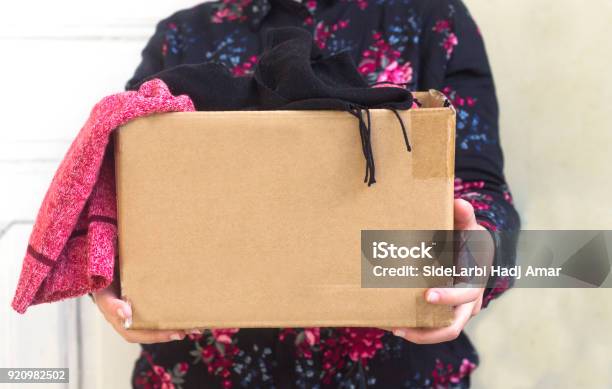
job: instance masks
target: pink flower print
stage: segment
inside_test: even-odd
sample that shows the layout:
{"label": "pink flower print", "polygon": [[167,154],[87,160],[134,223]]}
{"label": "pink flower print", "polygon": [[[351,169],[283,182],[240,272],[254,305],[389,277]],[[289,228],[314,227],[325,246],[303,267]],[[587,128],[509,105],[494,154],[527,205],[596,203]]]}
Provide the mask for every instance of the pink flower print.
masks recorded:
{"label": "pink flower print", "polygon": [[282,342],[283,341],[288,338],[286,337],[290,335],[295,335],[296,331],[292,328],[284,328],[279,331],[278,339]]}
{"label": "pink flower print", "polygon": [[376,63],[375,59],[367,58],[371,54],[368,52],[364,52],[364,57],[365,57],[361,62],[358,68],[358,70],[361,74],[366,75],[372,73],[376,71]]}
{"label": "pink flower print", "polygon": [[454,50],[454,47],[458,45],[458,39],[454,32],[453,34],[451,31],[446,37],[443,43],[443,47],[446,51],[447,58],[450,58]]}
{"label": "pink flower print", "polygon": [[316,27],[315,26],[314,40],[318,47],[322,49],[326,47],[327,40],[332,37],[333,37],[335,32],[348,26],[348,20],[341,20],[338,22],[330,25],[326,24],[322,21],[318,23]]}
{"label": "pink flower print", "polygon": [[437,21],[433,29],[434,32],[441,33],[445,32],[450,31],[451,27],[451,21],[447,19],[443,19],[445,20],[441,20]]}
{"label": "pink flower print", "polygon": [[368,5],[368,1],[366,0],[344,0],[347,2],[352,2],[356,3],[360,10],[364,10],[366,9]]}
{"label": "pink flower print", "polygon": [[303,357],[310,359],[313,355],[313,351],[316,351],[320,341],[320,328],[306,328],[298,332],[294,329],[290,328],[283,328],[279,334],[279,340],[284,341],[290,335],[295,336],[295,343],[297,354]]}
{"label": "pink flower print", "polygon": [[189,368],[189,364],[185,362],[180,362],[178,366],[178,371],[183,374],[187,372]]}
{"label": "pink flower print", "polygon": [[358,66],[358,71],[363,75],[371,82],[382,82],[387,81],[391,83],[398,83],[411,82],[413,70],[410,63],[401,65],[399,60],[401,53],[384,40],[380,32],[375,32],[371,35],[374,42],[367,49],[362,52],[362,58]]}
{"label": "pink flower print", "polygon": [[314,346],[314,345],[319,343],[320,337],[320,328],[308,328],[304,330],[305,338],[306,341],[309,346]]}
{"label": "pink flower print", "polygon": [[214,23],[222,23],[224,19],[230,19],[232,16],[230,11],[228,8],[224,8],[215,12],[213,16],[212,21]]}
{"label": "pink flower print", "polygon": [[214,344],[206,345],[201,348],[201,358],[207,367],[207,371],[211,374],[220,377],[222,380],[222,384],[224,388],[232,388],[232,382],[230,378],[231,374],[231,369],[233,365],[233,358],[239,351],[237,347],[231,344],[220,346]]}
{"label": "pink flower print", "polygon": [[384,334],[384,331],[372,328],[344,328],[341,334],[341,343],[343,343],[346,348],[349,358],[355,362],[360,361],[365,364],[369,359],[373,358],[378,350],[382,348],[382,343],[381,339]]}
{"label": "pink flower print", "polygon": [[191,334],[187,334],[187,338],[193,341],[199,341],[203,336],[202,334],[198,334],[195,333]]}
{"label": "pink flower print", "polygon": [[[490,209],[493,199],[490,195],[481,193],[477,190],[484,188],[485,184],[484,181],[470,181],[464,182],[459,178],[455,178],[454,185],[454,198],[456,199],[460,198],[469,202],[473,207],[475,211],[486,211]],[[478,222],[482,225],[485,222]]]}
{"label": "pink flower print", "polygon": [[207,347],[203,347],[200,354],[205,363],[206,362],[210,361],[215,355],[215,350],[213,346],[205,346]]}
{"label": "pink flower print", "polygon": [[163,366],[155,364],[150,353],[143,352],[143,355],[151,367],[151,369],[143,373],[135,380],[136,385],[148,389],[175,389],[175,381],[179,383],[182,382],[182,378],[186,373],[189,367],[189,366],[186,362],[182,362],[176,365],[173,371],[166,370]]}
{"label": "pink flower print", "polygon": [[322,366],[324,371],[324,375],[321,381],[328,386],[331,383],[332,379],[336,372],[341,370],[346,364],[345,356],[342,347],[341,348],[339,339],[333,336],[326,339],[322,345],[323,352],[322,359]]}
{"label": "pink flower print", "polygon": [[490,210],[493,199],[490,195],[487,195],[475,192],[466,192],[455,198],[460,198],[469,202],[473,207],[475,212],[486,211]]}
{"label": "pink flower print", "polygon": [[248,60],[242,63],[235,65],[231,70],[233,75],[237,77],[245,76],[253,73],[255,65],[256,65],[258,59],[257,56],[252,56],[248,58]]}
{"label": "pink flower print", "polygon": [[487,306],[491,301],[510,288],[510,277],[499,277],[496,281],[491,291],[484,298],[482,304],[483,308]]}
{"label": "pink flower print", "polygon": [[467,105],[469,107],[473,107],[477,104],[477,99],[473,97],[469,96],[464,97],[459,95],[455,90],[448,86],[447,86],[442,89],[442,91],[446,96],[453,104],[456,107],[462,107]]}
{"label": "pink flower print", "polygon": [[323,383],[329,384],[335,373],[343,368],[347,363],[347,358],[353,362],[359,362],[366,365],[369,360],[375,356],[378,350],[382,349],[382,338],[384,334],[383,330],[372,328],[336,328],[330,337],[326,338],[321,344],[321,349],[323,353],[322,361],[324,370]]}
{"label": "pink flower print", "polygon": [[464,181],[460,178],[455,178],[454,183],[454,188],[455,198],[457,198],[473,189],[481,189],[485,187],[485,182],[481,180],[479,181]]}
{"label": "pink flower print", "polygon": [[445,366],[440,360],[436,360],[436,367],[432,373],[433,381],[433,388],[446,388],[450,386],[450,384],[457,384],[465,377],[470,374],[477,366],[466,358],[464,358],[457,372],[455,372],[452,364],[448,364]]}
{"label": "pink flower print", "polygon": [[408,83],[412,81],[413,71],[410,61],[400,66],[397,61],[394,60],[381,72],[379,74],[376,81],[379,82],[389,82],[393,84],[403,84]]}
{"label": "pink flower print", "polygon": [[486,220],[482,219],[478,219],[478,224],[482,226],[491,231],[497,231],[497,226]]}
{"label": "pink flower print", "polygon": [[154,369],[154,375],[152,380],[153,388],[166,389],[174,389],[175,387],[172,382],[172,378],[170,374],[165,371],[161,366],[155,366]]}
{"label": "pink flower print", "polygon": [[470,361],[466,358],[463,358],[461,366],[460,364],[459,373],[460,377],[462,378],[468,375],[476,368],[476,364]]}
{"label": "pink flower print", "polygon": [[482,213],[491,210],[494,199],[491,195],[482,193],[480,190],[484,188],[485,184],[484,181],[464,181],[459,178],[455,178],[454,187],[454,198],[456,199],[460,198],[469,202],[474,209],[479,224],[491,231],[497,231],[498,227],[489,221],[487,216],[482,217]]}
{"label": "pink flower print", "polygon": [[201,361],[206,365],[209,374],[214,375],[220,378],[223,388],[228,389],[232,387],[231,374],[234,358],[240,351],[231,337],[240,330],[235,328],[229,329],[220,329],[206,330],[201,342],[199,341],[195,343],[195,349],[189,353],[195,357],[194,363]]}
{"label": "pink flower print", "polygon": [[311,12],[314,12],[316,9],[317,5],[317,1],[315,0],[307,0],[305,4],[307,9]]}
{"label": "pink flower print", "polygon": [[451,21],[447,19],[443,19],[436,22],[432,30],[437,33],[442,34],[444,38],[441,44],[446,53],[447,59],[450,58],[455,48],[458,44],[458,38],[453,31],[453,26]]}
{"label": "pink flower print", "polygon": [[325,25],[326,24],[322,21],[317,24],[317,25],[315,29],[314,38],[314,40],[317,46],[322,49],[326,46],[326,42],[329,37],[331,34],[329,31],[329,27]]}
{"label": "pink flower print", "polygon": [[249,5],[253,0],[223,0],[214,13],[212,17],[212,23],[221,23],[225,21],[233,21],[237,20],[242,21],[246,20],[246,15],[244,15],[244,11],[245,7]]}
{"label": "pink flower print", "polygon": [[222,343],[225,344],[231,344],[232,342],[232,336],[240,330],[236,328],[231,328],[229,329],[215,329],[211,330],[213,336],[216,342]]}
{"label": "pink flower print", "polygon": [[503,192],[504,200],[508,202],[509,204],[513,204],[513,199],[511,194],[508,190],[504,190]]}

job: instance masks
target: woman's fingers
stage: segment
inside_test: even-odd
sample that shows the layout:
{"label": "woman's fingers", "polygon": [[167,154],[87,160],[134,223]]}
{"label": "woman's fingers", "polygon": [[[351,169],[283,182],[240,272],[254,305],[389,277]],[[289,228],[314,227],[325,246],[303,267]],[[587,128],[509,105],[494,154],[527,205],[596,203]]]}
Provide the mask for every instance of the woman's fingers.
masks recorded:
{"label": "woman's fingers", "polygon": [[147,330],[127,330],[121,326],[114,326],[115,330],[128,342],[133,343],[149,344],[156,343],[163,343],[173,341],[181,340],[185,338],[185,334],[184,331]]}
{"label": "woman's fingers", "polygon": [[475,301],[482,295],[484,289],[480,288],[469,288],[431,288],[426,291],[425,299],[429,303],[439,305],[447,305],[456,306]]}
{"label": "woman's fingers", "polygon": [[125,301],[118,298],[112,290],[105,289],[93,294],[95,302],[107,321],[112,325],[116,332],[126,340],[131,343],[141,343],[145,344],[156,343],[160,343],[178,340],[182,340],[185,336],[185,331],[169,330],[129,330],[125,328],[131,325],[132,313],[131,306]]}
{"label": "woman's fingers", "polygon": [[427,290],[426,295],[427,301],[434,304],[448,305],[455,306],[454,313],[454,318],[452,324],[447,327],[431,329],[415,328],[404,328],[392,330],[394,334],[411,342],[419,344],[428,344],[446,342],[457,338],[471,317],[479,312],[484,289],[480,288],[459,288],[455,289],[443,288],[432,288]]}
{"label": "woman's fingers", "polygon": [[472,311],[472,316],[475,316],[481,312],[484,295],[484,290],[483,293],[481,293],[476,301]]}
{"label": "woman's fingers", "polygon": [[465,200],[461,199],[456,199],[454,202],[454,230],[466,230],[477,229],[478,227],[473,207],[470,203]]}
{"label": "woman's fingers", "polygon": [[472,314],[474,303],[469,303],[455,307],[453,323],[449,326],[441,328],[430,329],[414,328],[403,328],[393,330],[393,334],[403,338],[408,341],[418,344],[431,344],[444,342],[454,340],[459,336]]}
{"label": "woman's fingers", "polygon": [[[479,312],[482,301],[482,296],[485,288],[431,288],[426,291],[425,298],[428,303],[439,305],[449,305],[454,307],[454,319],[451,325],[447,327],[431,329],[415,328],[402,328],[393,330],[394,334],[411,342],[421,344],[428,344],[446,342],[457,338],[471,317]],[[460,199],[456,199],[454,203],[454,226],[455,230],[484,230],[484,227],[478,225],[472,205],[467,201]]]}
{"label": "woman's fingers", "polygon": [[109,322],[113,322],[118,320],[125,321],[131,320],[131,307],[124,301],[118,298],[113,291],[112,292],[109,288],[93,293],[94,300],[102,313]]}

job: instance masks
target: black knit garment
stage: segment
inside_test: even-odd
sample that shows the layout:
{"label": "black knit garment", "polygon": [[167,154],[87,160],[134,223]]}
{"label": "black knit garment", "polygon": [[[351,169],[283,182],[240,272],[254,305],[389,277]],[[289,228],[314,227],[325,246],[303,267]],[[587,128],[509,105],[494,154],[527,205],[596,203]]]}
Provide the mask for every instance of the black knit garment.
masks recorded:
{"label": "black knit garment", "polygon": [[216,62],[208,62],[175,66],[129,85],[129,89],[135,90],[145,81],[155,78],[163,80],[174,94],[187,94],[192,100],[197,110],[203,111],[218,110],[349,110],[353,108],[381,108],[410,109],[413,100],[412,94],[404,88],[386,87],[371,88],[362,77],[349,53],[345,51],[329,56],[323,56],[319,48],[314,44],[311,34],[306,30],[295,27],[285,27],[268,30],[265,37],[264,50],[254,70],[253,76],[235,77],[224,64]]}
{"label": "black knit garment", "polygon": [[350,54],[346,51],[325,57],[314,43],[310,32],[292,26],[268,30],[265,37],[264,50],[251,76],[235,77],[224,64],[213,62],[181,65],[162,71],[127,87],[135,90],[144,82],[153,78],[164,80],[174,95],[187,94],[192,100],[197,110],[203,111],[232,110],[342,110],[356,116],[366,165],[365,181],[370,185],[376,182],[374,159],[370,140],[371,132],[369,108],[385,108],[395,112],[403,130],[407,151],[411,150],[405,127],[397,111],[410,109],[414,101],[411,92],[404,88],[390,87],[370,87],[358,71]]}

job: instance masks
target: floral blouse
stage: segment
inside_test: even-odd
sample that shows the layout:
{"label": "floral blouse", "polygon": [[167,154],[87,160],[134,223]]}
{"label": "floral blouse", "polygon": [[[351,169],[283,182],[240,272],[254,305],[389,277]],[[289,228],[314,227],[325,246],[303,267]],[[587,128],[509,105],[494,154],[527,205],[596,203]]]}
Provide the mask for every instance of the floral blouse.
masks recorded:
{"label": "floral blouse", "polygon": [[[326,54],[346,50],[350,52],[364,78],[373,83],[385,81],[404,84],[411,90],[443,90],[457,109],[457,129],[455,197],[467,200],[474,206],[478,222],[490,230],[518,231],[519,221],[503,176],[503,160],[498,131],[498,108],[493,81],[480,31],[461,0],[255,0],[224,0],[205,3],[179,12],[161,21],[142,53],[142,60],[128,86],[160,71],[179,64],[213,61],[224,63],[236,76],[248,75],[252,71],[262,48],[263,31],[272,27],[300,26],[311,31],[317,44]],[[469,375],[478,365],[478,356],[465,334],[452,341],[433,345],[419,345],[411,343],[379,329],[367,328],[285,328],[281,329],[230,329],[206,331],[201,335],[189,336],[182,341],[142,346],[142,354],[136,362],[132,384],[140,388],[462,388],[469,386]],[[501,278],[485,292],[484,305],[509,287],[510,280]]]}

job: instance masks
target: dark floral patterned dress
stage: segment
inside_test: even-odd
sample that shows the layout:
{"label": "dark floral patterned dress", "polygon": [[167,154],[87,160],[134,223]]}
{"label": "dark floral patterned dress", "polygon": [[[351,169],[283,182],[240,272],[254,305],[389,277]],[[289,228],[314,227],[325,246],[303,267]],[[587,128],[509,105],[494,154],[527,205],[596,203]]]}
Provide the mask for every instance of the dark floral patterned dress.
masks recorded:
{"label": "dark floral patterned dress", "polygon": [[[503,177],[503,161],[498,132],[498,108],[493,81],[480,32],[461,0],[305,0],[301,3],[294,0],[224,0],[202,4],[176,13],[158,24],[156,32],[143,51],[143,59],[129,85],[162,70],[179,64],[215,61],[226,64],[237,77],[252,72],[262,46],[263,32],[270,27],[301,26],[312,33],[318,46],[327,54],[345,50],[351,53],[360,71],[368,81],[401,83],[411,90],[439,89],[449,97],[457,110],[457,134],[455,195],[473,204],[479,223],[491,230],[517,231],[520,222]],[[144,388],[463,388],[469,386],[469,375],[478,365],[478,357],[468,338],[463,334],[453,341],[432,345],[416,345],[378,329],[362,328],[298,328],[294,329],[236,329],[214,330],[176,342],[144,346],[133,373],[133,386]],[[496,286],[485,291],[484,305],[508,288],[510,280],[498,278]]]}

